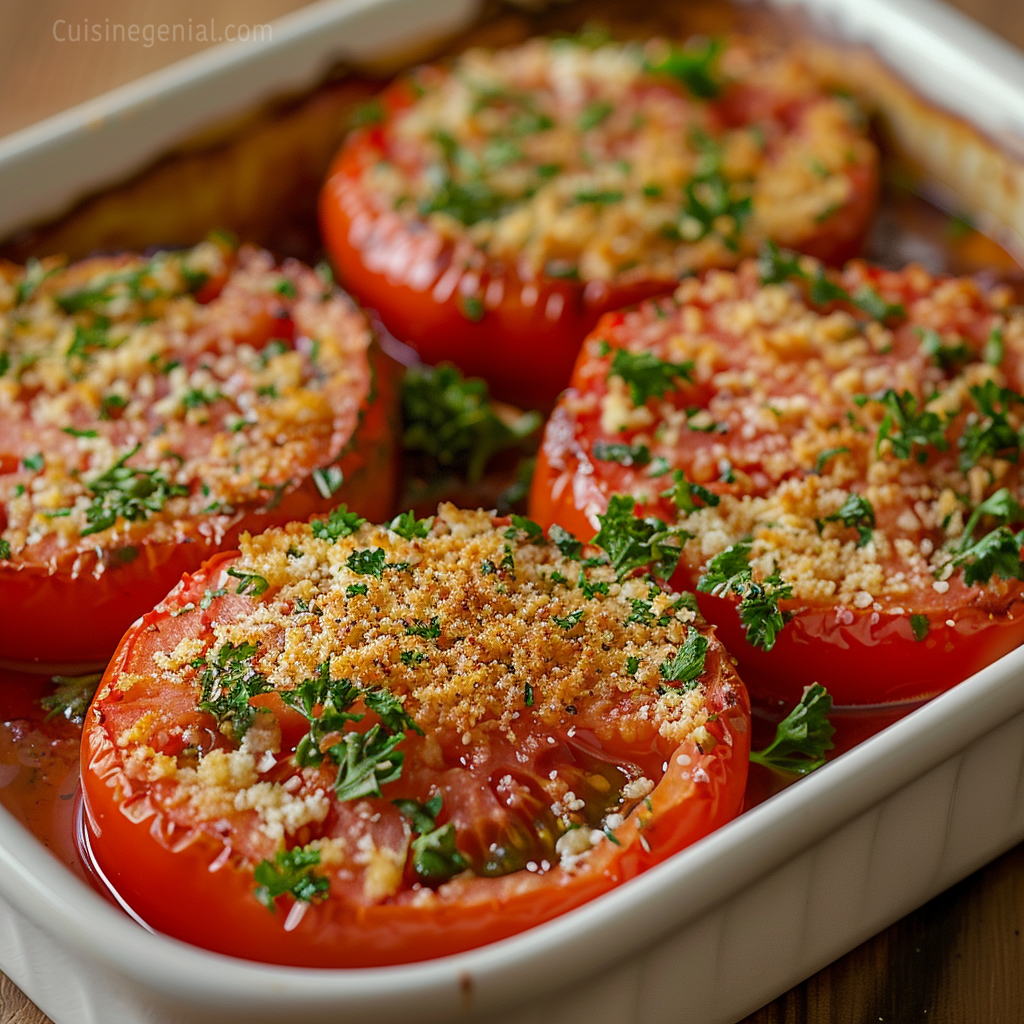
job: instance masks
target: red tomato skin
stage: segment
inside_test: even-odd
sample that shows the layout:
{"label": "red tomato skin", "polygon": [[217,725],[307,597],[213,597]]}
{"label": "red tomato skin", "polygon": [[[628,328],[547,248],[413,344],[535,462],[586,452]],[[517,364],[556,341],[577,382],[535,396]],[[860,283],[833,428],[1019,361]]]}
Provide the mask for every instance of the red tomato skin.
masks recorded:
{"label": "red tomato skin", "polygon": [[[122,765],[123,752],[106,724],[110,709],[125,697],[115,684],[141,648],[188,635],[187,616],[171,617],[171,609],[200,600],[211,579],[231,562],[235,553],[222,553],[207,563],[126,633],[107,669],[85,723],[82,748],[83,856],[102,892],[109,886],[121,903],[152,929],[214,951],[258,962],[321,968],[381,966],[427,960],[467,950],[519,933],[570,910],[606,892],[730,821],[742,809],[752,733],[748,692],[729,667],[709,686],[708,703],[718,716],[705,727],[715,740],[705,751],[686,739],[670,756],[664,778],[650,796],[650,820],[641,841],[635,813],[616,832],[622,846],[605,842],[588,870],[562,875],[557,886],[526,870],[495,879],[457,878],[444,886],[444,896],[425,910],[410,901],[357,906],[334,900],[308,905],[295,926],[285,930],[286,910],[269,911],[253,897],[254,877],[208,832],[186,834],[169,823],[146,789],[127,776]],[[180,714],[194,717],[195,711],[183,696]],[[695,782],[702,770],[708,781]]]}
{"label": "red tomato skin", "polygon": [[29,666],[94,665],[105,663],[128,626],[165,596],[183,574],[194,570],[217,551],[233,547],[243,532],[258,532],[267,528],[324,514],[343,501],[365,517],[378,521],[391,515],[398,484],[397,417],[397,364],[374,346],[370,356],[376,394],[364,405],[358,426],[344,455],[335,463],[345,475],[341,489],[325,500],[309,475],[273,509],[248,511],[219,538],[200,522],[191,524],[175,543],[139,543],[137,557],[124,564],[108,564],[96,575],[100,555],[93,551],[82,556],[76,571],[66,565],[53,572],[45,566],[0,564],[0,591],[4,606],[0,621],[0,664]]}
{"label": "red tomato skin", "polygon": [[[806,688],[816,682],[826,686],[836,706],[857,706],[920,700],[945,691],[1024,643],[1024,597],[1015,592],[998,611],[980,608],[956,609],[955,625],[950,627],[943,613],[928,613],[929,629],[925,640],[915,640],[910,613],[895,615],[847,607],[790,608],[791,617],[768,653],[748,643],[735,608],[738,598],[696,594],[701,613],[715,625],[718,636],[736,659],[746,685],[757,699],[797,703]],[[546,529],[555,522],[587,541],[597,530],[580,507],[608,501],[590,476],[552,466],[550,432],[539,454],[531,489],[529,515]],[[678,589],[695,591],[695,580],[682,564],[671,582]],[[576,464],[568,446],[558,448],[558,459],[571,468]]]}

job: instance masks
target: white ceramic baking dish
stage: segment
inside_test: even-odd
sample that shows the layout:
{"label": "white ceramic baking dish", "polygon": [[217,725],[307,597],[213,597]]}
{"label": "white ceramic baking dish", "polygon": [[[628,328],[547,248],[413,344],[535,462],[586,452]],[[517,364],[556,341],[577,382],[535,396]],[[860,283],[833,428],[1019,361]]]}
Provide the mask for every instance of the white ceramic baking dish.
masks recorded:
{"label": "white ceramic baking dish", "polygon": [[[526,1024],[582,1019],[669,1024],[730,1022],[746,1015],[1024,838],[1024,654],[1020,649],[634,882],[541,928],[467,954],[412,966],[352,971],[308,971],[247,963],[204,952],[143,930],[68,871],[8,814],[0,809],[0,967],[59,1024],[265,1024],[322,1018],[351,1021],[468,1020]],[[277,22],[272,44],[215,49],[0,141],[0,236],[60,210],[76,197],[130,173],[198,127],[283,91],[309,85],[336,59],[375,56],[466,24],[476,15],[476,0],[329,0]],[[866,41],[925,98],[949,108],[1005,144],[1024,137],[1024,61],[1002,42],[932,0],[778,0],[788,6],[799,3],[847,39]],[[905,99],[890,109],[890,129],[911,152],[949,157],[945,188],[976,196],[988,174],[1014,174],[997,150],[974,145],[968,161],[957,147],[954,130],[921,132],[921,118],[900,117]],[[986,200],[990,214],[1020,232],[1019,200],[1005,184]]]}

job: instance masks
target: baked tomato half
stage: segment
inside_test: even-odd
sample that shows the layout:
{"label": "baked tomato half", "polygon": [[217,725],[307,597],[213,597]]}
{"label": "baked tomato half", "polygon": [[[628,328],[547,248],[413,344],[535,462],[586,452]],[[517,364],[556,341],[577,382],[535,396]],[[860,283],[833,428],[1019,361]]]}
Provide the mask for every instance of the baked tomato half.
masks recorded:
{"label": "baked tomato half", "polygon": [[749,747],[750,706],[729,657],[683,595],[675,594],[642,571],[555,530],[550,541],[531,521],[448,507],[427,520],[401,515],[388,526],[372,526],[340,507],[328,519],[242,537],[241,552],[213,558],[125,635],[86,718],[82,753],[86,855],[124,905],[157,931],[227,954],[254,960],[319,967],[370,966],[428,959],[485,944],[544,922],[624,882],[731,819],[742,805]]}
{"label": "baked tomato half", "polygon": [[675,585],[698,590],[700,606],[738,661],[753,695],[794,702],[812,682],[821,682],[839,705],[900,701],[928,696],[955,684],[1024,641],[1020,433],[1024,418],[1024,318],[1004,286],[987,290],[973,280],[934,276],[917,266],[891,273],[855,261],[839,274],[791,253],[768,250],[759,261],[681,283],[674,296],[606,317],[582,349],[571,384],[548,424],[532,492],[531,513],[543,524],[557,523],[590,537],[610,502],[660,518],[688,537]]}
{"label": "baked tomato half", "polygon": [[341,496],[366,514],[388,515],[397,481],[391,422],[398,404],[389,363],[377,352],[366,318],[335,287],[295,260],[278,265],[268,253],[215,240],[184,251],[142,256],[97,257],[66,267],[59,260],[0,266],[0,640],[0,659],[10,662],[106,662],[127,626],[212,553],[234,544],[241,532],[329,511]]}
{"label": "baked tomato half", "polygon": [[858,110],[825,89],[797,57],[738,40],[678,46],[664,41],[590,46],[584,39],[537,39],[498,51],[469,50],[448,66],[424,67],[389,87],[369,109],[336,158],[320,197],[321,231],[341,281],[361,302],[378,310],[388,329],[431,363],[449,359],[466,372],[486,379],[497,397],[526,405],[549,404],[566,384],[580,343],[602,313],[673,288],[680,276],[710,266],[733,266],[768,238],[836,263],[855,255],[868,227],[877,194],[877,155]]}

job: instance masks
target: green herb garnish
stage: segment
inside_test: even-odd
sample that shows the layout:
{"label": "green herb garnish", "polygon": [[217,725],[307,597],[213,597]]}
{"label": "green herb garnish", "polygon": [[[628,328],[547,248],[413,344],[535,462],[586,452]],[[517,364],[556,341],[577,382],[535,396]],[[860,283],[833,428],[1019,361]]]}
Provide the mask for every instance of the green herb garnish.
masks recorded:
{"label": "green herb garnish", "polygon": [[769,768],[803,776],[822,766],[826,762],[825,753],[833,748],[832,738],[835,731],[828,719],[833,701],[823,686],[816,683],[806,689],[800,701],[789,715],[778,724],[774,741],[762,751],[751,751],[750,760]]}

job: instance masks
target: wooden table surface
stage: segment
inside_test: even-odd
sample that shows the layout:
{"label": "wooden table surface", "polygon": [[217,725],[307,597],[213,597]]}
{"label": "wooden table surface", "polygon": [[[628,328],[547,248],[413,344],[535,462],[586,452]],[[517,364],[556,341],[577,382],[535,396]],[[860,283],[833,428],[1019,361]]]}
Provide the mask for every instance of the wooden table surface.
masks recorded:
{"label": "wooden table surface", "polygon": [[[951,889],[749,1017],[741,1024],[977,1024],[1011,1024],[1024,1018],[1024,844]],[[4,0],[0,7],[0,136],[201,49],[201,42],[71,43],[55,39],[54,25],[59,16],[71,25],[115,23],[172,23],[200,25],[261,24],[303,5],[302,0],[175,0],[155,10],[146,0],[62,0],[60,7],[35,0]],[[954,4],[1024,50],[1024,4],[1017,0],[951,0]],[[49,1024],[48,1019],[0,973],[0,1024]],[[64,35],[67,28],[58,25],[56,35]]]}

